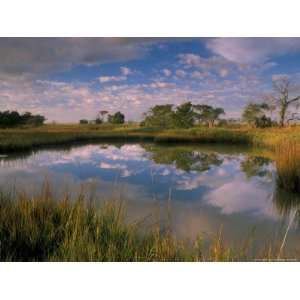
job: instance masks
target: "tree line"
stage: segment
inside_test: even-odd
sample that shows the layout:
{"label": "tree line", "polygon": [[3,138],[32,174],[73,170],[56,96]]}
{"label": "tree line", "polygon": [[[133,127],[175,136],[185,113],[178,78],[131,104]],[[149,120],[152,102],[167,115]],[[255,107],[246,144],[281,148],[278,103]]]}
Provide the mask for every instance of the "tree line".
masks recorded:
{"label": "tree line", "polygon": [[[270,95],[263,96],[259,103],[251,102],[246,105],[242,113],[241,120],[229,119],[224,119],[220,118],[226,113],[222,107],[216,107],[205,104],[194,104],[188,101],[176,106],[172,104],[156,105],[150,108],[147,112],[143,114],[143,119],[140,125],[144,127],[161,128],[189,128],[198,125],[212,127],[217,124],[224,126],[232,123],[238,125],[247,124],[252,127],[262,128],[274,126],[282,127],[287,125],[291,122],[300,120],[300,118],[295,110],[300,106],[300,95],[294,95],[300,87],[292,84],[288,77],[284,76],[283,77],[273,81],[273,91]],[[100,111],[95,121],[97,124],[104,123],[106,114],[107,116],[106,122],[116,124],[122,124],[125,120],[124,114],[118,112],[113,115],[109,115],[107,111]],[[273,112],[277,112],[277,118],[273,119]]]}
{"label": "tree line", "polygon": [[8,111],[0,111],[0,127],[3,128],[15,127],[24,125],[33,126],[39,126],[43,124],[44,124],[45,120],[46,120],[44,116],[40,115],[39,114],[35,115],[29,112],[25,112],[24,114],[20,114],[20,113],[16,111],[12,111],[6,110]]}
{"label": "tree line", "polygon": [[[255,103],[254,101],[247,104],[242,113],[242,123],[238,120],[220,118],[226,113],[222,107],[216,107],[205,104],[194,104],[188,101],[176,106],[172,104],[156,105],[152,107],[145,113],[140,125],[145,127],[160,128],[189,128],[198,125],[212,127],[218,124],[223,126],[232,123],[239,125],[245,123],[252,127],[265,127],[276,126],[283,127],[289,124],[300,120],[297,110],[300,106],[300,95],[297,95],[300,86],[292,83],[288,77],[284,76],[277,80],[273,81],[273,93],[262,97],[264,102]],[[21,114],[19,112],[6,110],[7,111],[0,111],[0,128],[7,128],[25,125],[32,126],[38,126],[43,125],[46,119],[43,115],[35,114],[28,112]],[[104,123],[115,124],[125,124],[125,115],[119,111],[110,115],[107,110],[102,110],[97,113],[95,120],[90,121],[83,119],[79,120],[80,124],[86,124],[91,123],[100,124]],[[277,119],[273,118],[273,112],[277,112]]]}
{"label": "tree line", "polygon": [[102,111],[99,111],[95,119],[96,120],[89,121],[86,119],[82,119],[78,122],[81,124],[87,124],[91,123],[100,124],[107,122],[105,123],[116,124],[124,124],[125,122],[125,115],[119,111],[113,114],[109,114],[109,112],[105,110],[100,110]]}
{"label": "tree line", "polygon": [[[297,110],[300,106],[300,95],[297,95],[300,89],[300,85],[294,84],[287,76],[283,76],[273,81],[273,92],[262,97],[263,102],[258,103],[252,102],[246,105],[242,113],[242,117],[241,121],[220,119],[225,113],[224,109],[220,107],[215,107],[203,104],[199,104],[195,105],[190,102],[186,102],[176,107],[170,104],[162,105],[157,105],[151,108],[148,112],[144,114],[144,119],[140,125],[148,127],[171,128],[188,128],[198,124],[205,125],[209,127],[213,127],[217,123],[224,125],[228,124],[233,121],[240,124],[247,124],[252,127],[262,128],[274,126],[283,127],[289,124],[300,120]],[[277,112],[277,118],[273,119],[273,112]]]}
{"label": "tree line", "polygon": [[192,127],[196,124],[205,124],[210,127],[214,126],[215,122],[220,119],[221,115],[225,114],[224,109],[219,107],[214,107],[207,105],[197,104],[195,105],[190,102],[185,102],[185,103],[175,106],[171,104],[161,105],[157,105],[149,109],[149,111],[144,114],[144,120],[141,122],[141,126],[149,127],[166,128],[188,128]]}

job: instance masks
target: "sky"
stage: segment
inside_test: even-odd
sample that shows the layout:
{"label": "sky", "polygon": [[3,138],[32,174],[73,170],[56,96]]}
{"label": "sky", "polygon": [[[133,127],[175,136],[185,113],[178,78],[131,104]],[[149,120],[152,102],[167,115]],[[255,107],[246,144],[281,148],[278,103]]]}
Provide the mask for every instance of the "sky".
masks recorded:
{"label": "sky", "polygon": [[247,103],[263,101],[263,96],[271,92],[273,80],[283,75],[292,78],[300,78],[300,38],[0,38],[0,110],[17,110],[21,112],[28,111],[45,115],[48,122],[76,122],[80,119],[95,119],[98,111],[106,110],[112,113],[122,110],[127,120],[138,121],[149,108],[157,104],[179,104],[187,101],[223,107],[228,118],[239,118],[243,108]]}

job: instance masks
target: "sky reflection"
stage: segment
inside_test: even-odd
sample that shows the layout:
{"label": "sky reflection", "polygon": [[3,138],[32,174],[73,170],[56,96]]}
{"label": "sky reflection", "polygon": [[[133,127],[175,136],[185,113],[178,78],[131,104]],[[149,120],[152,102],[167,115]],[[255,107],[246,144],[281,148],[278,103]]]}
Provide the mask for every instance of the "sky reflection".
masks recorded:
{"label": "sky reflection", "polygon": [[9,187],[14,183],[31,193],[40,187],[45,179],[49,180],[54,187],[57,195],[61,193],[70,192],[75,195],[83,188],[91,194],[107,199],[120,198],[127,200],[133,215],[141,217],[160,206],[164,207],[169,198],[172,203],[174,230],[180,234],[188,236],[196,234],[200,227],[209,231],[216,230],[218,226],[227,224],[230,233],[235,239],[242,233],[242,229],[251,226],[262,226],[261,232],[266,232],[266,228],[272,228],[286,222],[278,206],[279,200],[274,205],[275,171],[273,163],[266,158],[254,156],[250,153],[236,151],[232,152],[219,148],[209,150],[191,146],[187,147],[183,146],[164,147],[150,144],[126,144],[124,145],[91,145],[74,147],[67,151],[54,150],[37,152],[27,157],[11,159],[4,157],[0,159],[0,185]]}

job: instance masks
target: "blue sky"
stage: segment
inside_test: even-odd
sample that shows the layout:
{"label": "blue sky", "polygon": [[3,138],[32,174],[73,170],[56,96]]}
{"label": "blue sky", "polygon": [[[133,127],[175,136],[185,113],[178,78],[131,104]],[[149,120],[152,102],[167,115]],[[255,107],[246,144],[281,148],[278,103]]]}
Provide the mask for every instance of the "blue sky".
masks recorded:
{"label": "blue sky", "polygon": [[187,101],[225,107],[226,117],[239,117],[242,109],[249,101],[262,101],[263,96],[271,92],[272,80],[280,75],[287,75],[297,81],[300,76],[300,38],[295,38],[0,38],[0,110],[13,109],[44,114],[49,121],[68,122],[77,122],[80,118],[94,119],[97,111],[105,109],[112,113],[121,110],[129,120],[140,120],[143,113],[153,105],[170,103],[177,104]]}

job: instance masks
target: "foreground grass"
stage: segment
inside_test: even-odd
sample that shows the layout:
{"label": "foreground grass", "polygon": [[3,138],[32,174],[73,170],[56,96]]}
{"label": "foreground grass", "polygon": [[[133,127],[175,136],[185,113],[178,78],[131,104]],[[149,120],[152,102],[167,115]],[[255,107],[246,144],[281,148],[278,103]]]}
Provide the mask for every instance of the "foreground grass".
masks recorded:
{"label": "foreground grass", "polygon": [[163,231],[156,225],[152,227],[144,227],[142,222],[126,223],[125,218],[127,213],[121,203],[107,202],[101,206],[97,207],[85,201],[82,195],[74,202],[67,197],[59,201],[54,200],[47,191],[37,198],[29,198],[23,195],[12,197],[8,195],[1,194],[0,199],[0,261],[7,261],[246,261],[260,259],[267,260],[290,257],[285,255],[281,247],[272,247],[268,246],[264,247],[254,255],[250,251],[251,245],[248,239],[241,243],[240,247],[233,249],[223,241],[222,234],[218,234],[209,241],[208,247],[204,247],[200,237],[194,241],[181,241],[172,236],[168,230]]}
{"label": "foreground grass", "polygon": [[77,142],[104,141],[143,141],[147,140],[160,143],[175,143],[179,142],[190,143],[209,143],[232,144],[237,144],[258,145],[272,147],[284,139],[300,141],[300,127],[296,126],[294,127],[281,129],[277,128],[270,129],[253,129],[243,128],[239,129],[221,128],[209,128],[197,127],[189,129],[167,130],[145,128],[141,128],[137,125],[125,125],[121,126],[105,125],[71,125],[45,125],[37,128],[9,129],[4,129],[0,130],[0,152],[3,153],[15,151],[24,151],[43,146],[58,145]]}

